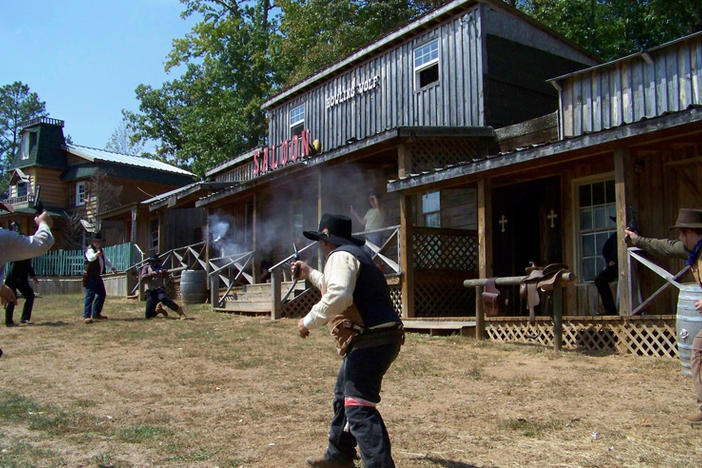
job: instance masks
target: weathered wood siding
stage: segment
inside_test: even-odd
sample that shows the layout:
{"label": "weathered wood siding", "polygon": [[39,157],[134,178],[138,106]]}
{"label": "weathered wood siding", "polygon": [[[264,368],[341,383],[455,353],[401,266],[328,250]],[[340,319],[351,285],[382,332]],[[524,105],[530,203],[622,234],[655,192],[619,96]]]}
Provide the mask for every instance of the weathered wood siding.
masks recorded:
{"label": "weathered wood siding", "polygon": [[692,105],[702,105],[702,32],[641,54],[637,54],[598,68],[564,77],[558,83],[562,89],[560,93],[560,103],[562,115],[561,137],[571,137],[599,131],[685,109]]}
{"label": "weathered wood siding", "polygon": [[66,203],[66,186],[59,178],[62,171],[49,168],[33,167],[26,170],[30,175],[33,183],[30,189],[33,193],[37,185],[41,187],[40,199],[46,206],[53,207],[64,207]]}
{"label": "weathered wood siding", "polygon": [[[324,152],[341,146],[351,139],[361,140],[392,128],[404,126],[481,126],[485,123],[482,97],[483,47],[479,7],[474,7],[464,14],[450,19],[402,43],[371,58],[352,69],[322,83],[303,94],[271,109],[269,125],[269,145],[278,145],[284,140],[290,139],[290,110],[300,105],[305,104],[305,127],[311,130],[310,140],[319,139]],[[437,38],[439,39],[439,82],[416,91],[414,80],[413,52],[415,48]],[[379,78],[376,86],[337,104],[327,107],[325,99],[377,76]]]}

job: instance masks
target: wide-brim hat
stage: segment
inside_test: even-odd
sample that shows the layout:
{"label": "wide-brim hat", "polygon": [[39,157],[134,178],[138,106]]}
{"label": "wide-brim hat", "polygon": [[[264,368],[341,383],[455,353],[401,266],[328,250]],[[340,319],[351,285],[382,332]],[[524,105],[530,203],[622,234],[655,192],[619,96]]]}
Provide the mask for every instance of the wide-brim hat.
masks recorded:
{"label": "wide-brim hat", "polygon": [[147,262],[150,263],[156,263],[160,262],[159,256],[155,254],[148,257]]}
{"label": "wide-brim hat", "polygon": [[309,239],[318,241],[323,240],[335,245],[339,245],[352,244],[360,246],[364,244],[366,240],[352,236],[352,222],[350,218],[340,215],[324,214],[320,221],[318,231],[303,231],[303,235]]}
{"label": "wide-brim hat", "polygon": [[682,228],[697,229],[702,229],[702,209],[680,208],[677,219],[675,225],[671,226],[670,229]]}

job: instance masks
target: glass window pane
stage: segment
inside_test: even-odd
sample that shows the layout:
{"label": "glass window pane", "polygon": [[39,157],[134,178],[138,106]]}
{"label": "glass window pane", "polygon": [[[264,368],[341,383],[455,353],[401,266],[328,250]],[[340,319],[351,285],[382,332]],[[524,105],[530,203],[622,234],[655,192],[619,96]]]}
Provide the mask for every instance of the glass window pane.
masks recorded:
{"label": "glass window pane", "polygon": [[435,40],[422,46],[415,49],[414,53],[415,57],[414,63],[415,69],[438,58],[438,40]]}
{"label": "glass window pane", "polygon": [[609,203],[615,203],[616,201],[615,187],[614,180],[609,180],[605,182],[606,186],[606,202]]}
{"label": "glass window pane", "polygon": [[440,213],[432,213],[425,216],[425,223],[427,227],[440,227]]}
{"label": "glass window pane", "polygon": [[592,202],[591,191],[591,185],[583,185],[579,187],[579,199],[580,197],[579,205],[582,207],[586,207],[591,206]]}
{"label": "glass window pane", "polygon": [[593,204],[597,205],[598,204],[605,204],[605,182],[598,182],[593,184],[592,183],[592,188]]}
{"label": "glass window pane", "polygon": [[606,214],[607,212],[606,207],[602,206],[594,208],[594,228],[603,228],[607,227],[609,223],[608,224],[609,219]]}
{"label": "glass window pane", "polygon": [[592,229],[592,210],[588,208],[580,210],[580,230],[587,230]]}
{"label": "glass window pane", "polygon": [[440,210],[440,199],[439,192],[431,192],[422,195],[422,212],[426,213]]}
{"label": "glass window pane", "polygon": [[594,234],[587,234],[582,236],[582,256],[592,256],[596,255],[595,242]]}
{"label": "glass window pane", "polygon": [[609,237],[610,233],[606,231],[597,234],[596,241],[596,253],[601,254],[603,248],[605,243]]}
{"label": "glass window pane", "polygon": [[290,124],[291,126],[303,121],[304,121],[305,117],[304,109],[304,105],[300,105],[290,110]]}
{"label": "glass window pane", "polygon": [[596,275],[595,270],[596,272],[596,265],[593,259],[583,259],[582,266],[583,264],[583,279],[586,281],[593,281]]}
{"label": "glass window pane", "polygon": [[616,226],[616,221],[611,220],[610,217],[612,217],[616,218],[616,205],[614,204],[610,204],[608,205],[607,206],[607,215],[608,219],[612,226]]}

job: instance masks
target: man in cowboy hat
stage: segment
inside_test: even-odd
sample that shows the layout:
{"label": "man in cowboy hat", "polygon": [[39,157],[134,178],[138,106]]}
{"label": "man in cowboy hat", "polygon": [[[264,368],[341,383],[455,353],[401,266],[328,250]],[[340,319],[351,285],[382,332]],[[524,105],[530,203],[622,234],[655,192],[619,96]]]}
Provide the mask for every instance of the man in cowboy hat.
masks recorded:
{"label": "man in cowboy hat", "polygon": [[[594,281],[602,302],[603,308],[607,315],[617,315],[617,310],[609,284],[618,278],[617,235],[616,231],[608,237],[603,246],[601,252],[605,262],[605,268],[599,272]],[[591,315],[599,315],[599,311],[593,310]],[[611,221],[616,222],[616,217],[610,216]]]}
{"label": "man in cowboy hat", "polygon": [[[38,280],[29,258],[9,263],[5,283],[12,290],[14,294],[19,290],[25,299],[21,319],[21,324],[31,324],[31,317],[35,295],[34,291],[29,282],[30,276],[36,284]],[[13,318],[15,303],[10,301],[5,308],[5,325],[11,327],[16,325]],[[14,221],[10,224],[10,228],[22,236],[21,228],[18,223]]]}
{"label": "man in cowboy hat", "polygon": [[308,280],[322,291],[322,298],[298,324],[299,336],[306,338],[312,329],[328,324],[343,360],[337,376],[333,402],[333,414],[326,453],[321,459],[307,459],[308,465],[320,468],[354,467],[357,443],[366,468],[394,467],[388,433],[376,405],[380,400],[381,383],[384,375],[398,354],[404,338],[401,321],[393,309],[385,277],[362,247],[364,240],[351,236],[352,225],[350,217],[326,214],[321,219],[318,231],[303,231],[304,237],[320,242],[320,248],[326,260],[323,274],[302,261],[293,261],[292,266],[295,277]]}
{"label": "man in cowboy hat", "polygon": [[106,296],[106,292],[101,275],[105,273],[108,266],[113,272],[117,270],[111,262],[102,249],[104,242],[103,235],[99,232],[93,236],[90,244],[86,250],[84,255],[85,261],[83,275],[83,285],[86,289],[86,294],[84,302],[83,320],[87,324],[91,323],[95,320],[106,320],[108,317],[101,314]]}
{"label": "man in cowboy hat", "polygon": [[[33,236],[25,236],[13,231],[4,229],[0,229],[0,302],[4,307],[8,302],[16,303],[16,298],[14,292],[8,287],[2,283],[5,274],[4,266],[7,262],[21,260],[38,256],[45,254],[51,247],[54,243],[54,238],[50,228],[54,222],[51,217],[46,211],[43,211],[34,218],[37,229]],[[12,206],[4,203],[0,203],[0,209],[11,213],[15,211]],[[0,350],[0,357],[2,354],[2,350]]]}
{"label": "man in cowboy hat", "polygon": [[[686,259],[686,263],[689,267],[696,282],[702,289],[702,209],[695,209],[681,208],[676,223],[670,228],[679,230],[679,241],[664,239],[652,239],[643,237],[627,229],[625,232],[632,244],[650,252]],[[700,406],[696,413],[687,417],[691,423],[702,423],[702,330],[700,330],[694,338],[692,348],[691,367],[693,382],[697,397],[697,401]],[[702,298],[695,303],[696,310],[702,315]]]}
{"label": "man in cowboy hat", "polygon": [[177,312],[181,319],[187,319],[182,307],[180,306],[167,296],[164,286],[164,278],[170,272],[162,266],[160,261],[158,255],[154,254],[148,259],[146,264],[141,268],[140,275],[142,281],[146,281],[147,287],[146,296],[145,319],[151,319],[161,313],[164,317],[169,316],[161,304],[162,303],[176,312]]}

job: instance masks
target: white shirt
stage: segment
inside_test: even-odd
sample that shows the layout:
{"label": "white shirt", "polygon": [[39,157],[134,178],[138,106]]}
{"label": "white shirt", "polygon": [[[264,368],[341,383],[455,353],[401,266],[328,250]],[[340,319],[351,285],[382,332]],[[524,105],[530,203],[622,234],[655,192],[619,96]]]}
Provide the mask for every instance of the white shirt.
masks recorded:
{"label": "white shirt", "polygon": [[[22,260],[39,256],[45,254],[51,247],[54,243],[54,238],[49,227],[46,223],[42,223],[33,236],[24,236],[10,230],[0,229],[0,265],[4,265],[7,262]],[[4,277],[4,267],[0,273],[0,283]]]}
{"label": "white shirt", "polygon": [[100,272],[106,271],[104,266],[107,265],[110,269],[114,271],[115,269],[108,257],[105,254],[103,249],[103,255],[98,257],[97,253],[91,244],[86,251],[85,256],[88,261],[91,262],[95,261],[96,258],[99,258]]}
{"label": "white shirt", "polygon": [[307,277],[313,285],[324,292],[320,301],[314,305],[308,314],[304,317],[303,322],[306,328],[311,329],[320,327],[327,323],[329,319],[343,312],[353,304],[353,294],[360,269],[360,263],[356,257],[346,251],[338,251],[330,254],[325,265],[323,274],[314,268]]}

